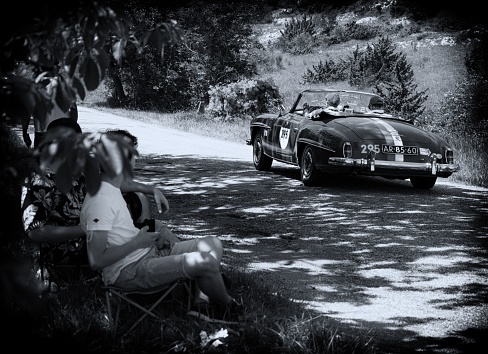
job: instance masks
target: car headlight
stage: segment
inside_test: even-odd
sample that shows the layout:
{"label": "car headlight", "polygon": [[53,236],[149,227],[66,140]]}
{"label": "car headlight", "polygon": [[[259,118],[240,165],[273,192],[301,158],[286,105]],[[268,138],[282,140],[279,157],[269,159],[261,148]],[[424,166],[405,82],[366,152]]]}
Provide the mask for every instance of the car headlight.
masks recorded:
{"label": "car headlight", "polygon": [[346,158],[348,158],[352,157],[352,147],[351,143],[347,142],[346,141],[343,145],[343,156]]}
{"label": "car headlight", "polygon": [[453,164],[454,162],[454,153],[452,149],[446,149],[445,154],[445,158],[447,163],[449,164]]}

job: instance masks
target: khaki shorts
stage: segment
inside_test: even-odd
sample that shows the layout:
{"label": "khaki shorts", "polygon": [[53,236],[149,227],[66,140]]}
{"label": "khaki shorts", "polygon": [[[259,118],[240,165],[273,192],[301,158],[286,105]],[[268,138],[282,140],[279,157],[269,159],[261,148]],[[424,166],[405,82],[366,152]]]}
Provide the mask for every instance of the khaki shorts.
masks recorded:
{"label": "khaki shorts", "polygon": [[197,251],[198,238],[194,240],[189,240],[176,243],[172,249],[168,249],[158,250],[155,246],[143,257],[139,260],[130,264],[123,268],[114,285],[123,289],[147,289],[171,283],[183,279],[193,279],[187,273],[184,268],[184,260],[186,253]]}

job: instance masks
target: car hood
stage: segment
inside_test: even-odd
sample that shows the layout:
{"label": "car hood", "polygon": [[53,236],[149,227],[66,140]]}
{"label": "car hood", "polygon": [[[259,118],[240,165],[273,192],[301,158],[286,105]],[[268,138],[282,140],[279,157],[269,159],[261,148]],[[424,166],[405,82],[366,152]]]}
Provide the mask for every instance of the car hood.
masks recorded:
{"label": "car hood", "polygon": [[385,119],[373,117],[348,117],[346,118],[339,118],[334,120],[334,122],[347,128],[356,134],[361,140],[383,140],[388,139],[391,137],[399,136],[404,143],[407,142],[422,144],[429,144],[434,141],[428,133],[416,127],[409,123],[392,119]]}

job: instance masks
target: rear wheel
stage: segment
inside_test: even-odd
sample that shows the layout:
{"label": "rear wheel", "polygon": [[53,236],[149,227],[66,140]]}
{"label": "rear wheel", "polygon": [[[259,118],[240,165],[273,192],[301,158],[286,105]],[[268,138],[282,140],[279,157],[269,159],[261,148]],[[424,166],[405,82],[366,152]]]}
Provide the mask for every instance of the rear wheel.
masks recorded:
{"label": "rear wheel", "polygon": [[438,177],[412,177],[411,176],[410,181],[414,188],[421,189],[430,189],[435,185],[437,178]]}
{"label": "rear wheel", "polygon": [[263,143],[263,136],[262,131],[258,131],[254,139],[253,148],[253,160],[256,170],[263,171],[268,171],[271,167],[273,159],[268,156],[264,154]]}
{"label": "rear wheel", "polygon": [[301,175],[301,180],[305,186],[316,186],[320,185],[321,181],[322,174],[316,167],[315,163],[315,159],[313,150],[310,146],[306,146],[303,152],[301,159],[301,165],[300,169]]}

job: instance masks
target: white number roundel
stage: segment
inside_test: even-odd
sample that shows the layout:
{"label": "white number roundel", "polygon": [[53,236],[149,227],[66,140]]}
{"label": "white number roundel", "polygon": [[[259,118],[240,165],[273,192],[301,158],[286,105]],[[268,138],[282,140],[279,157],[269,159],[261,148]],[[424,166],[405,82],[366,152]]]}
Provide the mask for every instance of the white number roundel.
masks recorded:
{"label": "white number roundel", "polygon": [[280,140],[279,138],[281,148],[284,149],[287,147],[289,139],[289,134],[290,130],[289,128],[281,127],[280,134]]}

